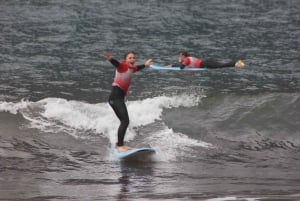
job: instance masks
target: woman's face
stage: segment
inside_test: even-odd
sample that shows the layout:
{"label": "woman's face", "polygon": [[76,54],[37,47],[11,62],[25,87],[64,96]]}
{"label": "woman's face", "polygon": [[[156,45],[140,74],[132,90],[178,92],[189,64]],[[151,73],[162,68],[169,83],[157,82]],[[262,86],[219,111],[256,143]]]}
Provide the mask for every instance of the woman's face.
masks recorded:
{"label": "woman's face", "polygon": [[186,56],[182,55],[182,53],[180,53],[178,59],[179,62],[183,62],[183,61],[185,57]]}
{"label": "woman's face", "polygon": [[135,55],[133,53],[129,53],[126,57],[125,62],[129,65],[133,66],[135,63],[135,59],[136,61]]}

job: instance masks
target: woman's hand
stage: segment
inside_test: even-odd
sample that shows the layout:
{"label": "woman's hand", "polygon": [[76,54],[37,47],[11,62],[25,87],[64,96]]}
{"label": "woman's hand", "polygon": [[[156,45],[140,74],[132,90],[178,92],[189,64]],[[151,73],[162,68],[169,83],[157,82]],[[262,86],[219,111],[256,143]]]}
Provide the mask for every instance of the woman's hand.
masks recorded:
{"label": "woman's hand", "polygon": [[145,63],[145,66],[148,67],[152,64],[152,59],[148,59]]}
{"label": "woman's hand", "polygon": [[111,60],[112,57],[111,56],[108,52],[104,52],[103,55],[107,60]]}

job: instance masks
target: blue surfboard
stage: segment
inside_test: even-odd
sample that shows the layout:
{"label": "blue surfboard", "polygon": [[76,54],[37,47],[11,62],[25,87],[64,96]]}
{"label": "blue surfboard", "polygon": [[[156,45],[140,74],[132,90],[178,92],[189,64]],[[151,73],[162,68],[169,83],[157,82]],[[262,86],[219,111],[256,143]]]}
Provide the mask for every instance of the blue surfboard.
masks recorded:
{"label": "blue surfboard", "polygon": [[200,71],[209,70],[206,68],[200,68],[188,67],[188,66],[182,69],[179,67],[170,67],[166,66],[154,65],[150,65],[150,69],[155,70],[173,71]]}
{"label": "blue surfboard", "polygon": [[125,152],[120,152],[116,149],[114,149],[114,156],[115,156],[120,159],[137,159],[137,160],[141,159],[145,159],[155,153],[155,149],[151,147],[144,147],[140,148],[133,148]]}

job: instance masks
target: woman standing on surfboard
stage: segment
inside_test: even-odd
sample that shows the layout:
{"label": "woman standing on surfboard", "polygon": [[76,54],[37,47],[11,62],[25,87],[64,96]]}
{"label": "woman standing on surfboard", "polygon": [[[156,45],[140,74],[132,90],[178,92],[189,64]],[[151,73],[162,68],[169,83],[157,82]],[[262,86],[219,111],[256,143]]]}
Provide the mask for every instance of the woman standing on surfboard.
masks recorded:
{"label": "woman standing on surfboard", "polygon": [[175,64],[171,66],[180,66],[181,69],[185,68],[186,66],[190,66],[196,68],[217,68],[232,67],[236,67],[240,68],[245,66],[244,62],[242,60],[232,61],[226,63],[222,63],[213,59],[210,59],[202,60],[198,58],[189,56],[188,52],[184,51],[181,51],[179,54],[179,59],[178,57],[179,64]]}
{"label": "woman standing on surfboard", "polygon": [[124,152],[131,148],[124,145],[124,138],[127,128],[129,124],[129,118],[127,108],[125,104],[125,97],[127,93],[134,73],[142,69],[151,65],[152,61],[153,60],[149,59],[142,65],[135,65],[136,58],[134,52],[130,51],[125,53],[124,60],[120,62],[111,57],[111,56],[108,52],[104,52],[103,56],[115,66],[116,70],[114,80],[112,86],[112,90],[108,101],[110,105],[119,119],[120,121],[120,125],[118,129],[118,141],[116,144],[118,152]]}

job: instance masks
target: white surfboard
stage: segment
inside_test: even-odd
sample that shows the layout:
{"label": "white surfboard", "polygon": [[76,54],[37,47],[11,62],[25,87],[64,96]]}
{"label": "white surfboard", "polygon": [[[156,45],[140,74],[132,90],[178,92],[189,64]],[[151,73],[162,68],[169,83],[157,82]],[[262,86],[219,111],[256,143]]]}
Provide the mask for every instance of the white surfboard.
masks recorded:
{"label": "white surfboard", "polygon": [[188,66],[182,69],[179,67],[172,67],[166,66],[154,65],[150,65],[150,69],[155,70],[171,71],[200,71],[209,70],[206,68],[198,68],[188,67]]}
{"label": "white surfboard", "polygon": [[151,147],[144,147],[140,148],[133,148],[125,152],[120,152],[116,149],[114,149],[114,156],[115,156],[120,159],[144,159],[150,156],[155,153],[155,149]]}

